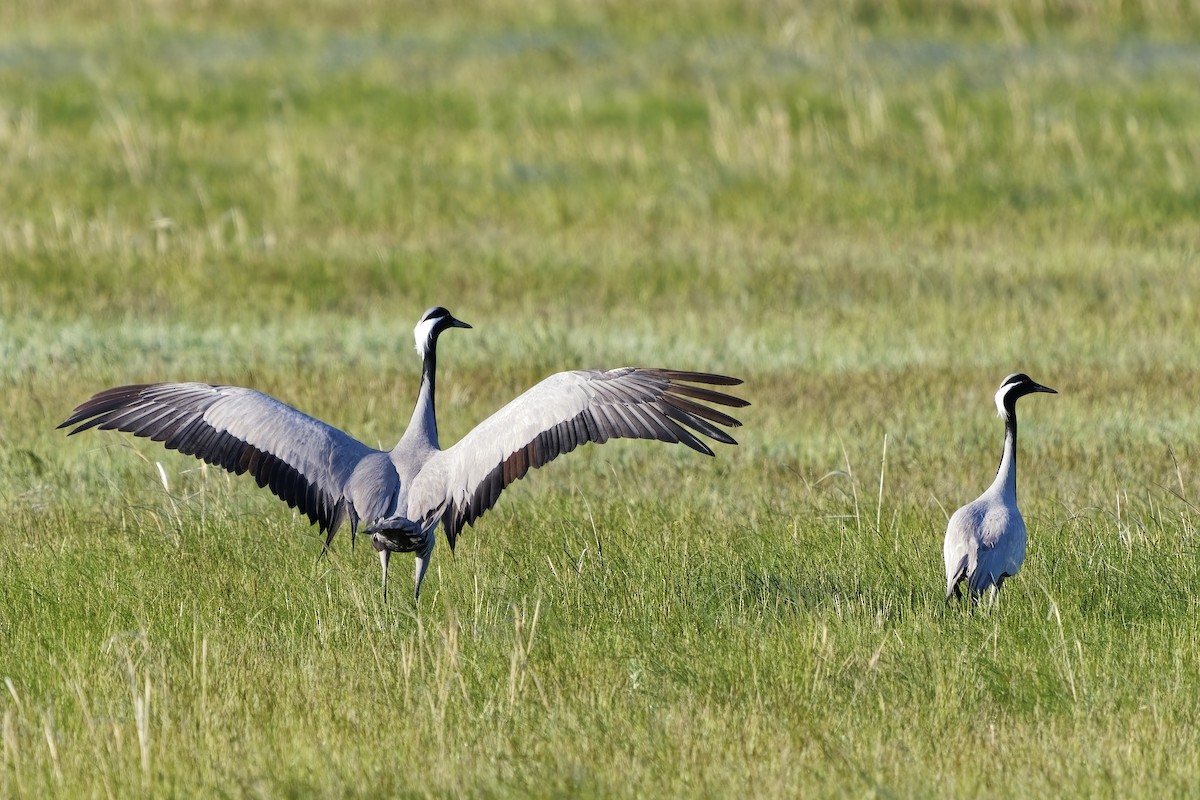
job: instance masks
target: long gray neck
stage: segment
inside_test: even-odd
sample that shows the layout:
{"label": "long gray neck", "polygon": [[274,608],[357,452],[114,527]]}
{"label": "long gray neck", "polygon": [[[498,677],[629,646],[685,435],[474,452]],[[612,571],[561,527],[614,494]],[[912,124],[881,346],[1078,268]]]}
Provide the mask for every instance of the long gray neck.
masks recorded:
{"label": "long gray neck", "polygon": [[1005,420],[1005,434],[1002,458],[992,488],[1016,503],[1016,456],[1017,422],[1015,407],[1007,409]]}
{"label": "long gray neck", "polygon": [[423,360],[421,385],[411,420],[402,440],[414,445],[423,445],[439,450],[435,406],[436,364],[436,340],[430,343]]}

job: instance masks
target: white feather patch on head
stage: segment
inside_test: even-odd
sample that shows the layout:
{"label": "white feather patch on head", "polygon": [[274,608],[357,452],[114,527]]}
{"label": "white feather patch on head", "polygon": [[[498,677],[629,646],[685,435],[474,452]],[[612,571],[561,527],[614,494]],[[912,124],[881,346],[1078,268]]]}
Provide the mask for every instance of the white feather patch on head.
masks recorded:
{"label": "white feather patch on head", "polygon": [[414,334],[415,348],[418,354],[423,358],[425,357],[434,327],[444,318],[440,316],[434,316],[421,320],[414,329]]}
{"label": "white feather patch on head", "polygon": [[1007,419],[1008,415],[1004,406],[1004,399],[1009,392],[1022,384],[1019,382],[1010,382],[1002,385],[995,394],[995,402],[998,412],[998,416],[1002,419]]}

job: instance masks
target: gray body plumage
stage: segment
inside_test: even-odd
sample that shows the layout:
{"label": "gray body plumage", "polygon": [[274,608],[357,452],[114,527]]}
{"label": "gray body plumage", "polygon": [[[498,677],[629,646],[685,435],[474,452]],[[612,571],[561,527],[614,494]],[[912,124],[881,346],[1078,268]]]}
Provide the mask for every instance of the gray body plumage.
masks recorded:
{"label": "gray body plumage", "polygon": [[380,557],[385,598],[390,554],[407,551],[416,554],[415,579],[417,596],[434,547],[436,526],[441,522],[452,549],[460,531],[493,506],[504,488],[533,469],[587,442],[603,442],[611,438],[639,438],[681,443],[710,456],[712,452],[696,433],[730,445],[737,443],[717,426],[736,427],[739,421],[705,403],[743,408],[748,402],[707,387],[740,385],[740,380],[713,374],[638,368],[562,372],[546,378],[477,426],[452,447],[440,450],[435,414],[436,340],[449,327],[470,327],[437,306],[425,312],[414,333],[423,368],[421,387],[409,426],[394,449],[382,452],[261,392],[247,388],[196,383],[170,383],[124,386],[102,391],[78,407],[59,428],[74,426],[72,435],[91,428],[119,430],[145,437],[238,474],[247,473],[326,532],[326,546],[347,520],[353,533],[364,527]]}
{"label": "gray body plumage", "polygon": [[971,599],[977,599],[986,592],[997,593],[1006,579],[1017,574],[1025,558],[1027,546],[1027,532],[1017,504],[1016,479],[1016,443],[1017,437],[1016,400],[1023,395],[1035,392],[1056,393],[1053,389],[1038,384],[1023,374],[1017,373],[1006,377],[997,392],[995,400],[1000,417],[1005,420],[1005,438],[1002,456],[995,480],[980,497],[957,510],[949,519],[943,549],[947,581],[946,600],[961,597],[960,584],[966,581]]}

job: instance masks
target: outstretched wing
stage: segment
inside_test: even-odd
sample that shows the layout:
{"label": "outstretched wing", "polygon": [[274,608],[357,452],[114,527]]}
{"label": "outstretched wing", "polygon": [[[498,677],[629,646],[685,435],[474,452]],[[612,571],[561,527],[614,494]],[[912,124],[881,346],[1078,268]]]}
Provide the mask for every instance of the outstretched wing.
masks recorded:
{"label": "outstretched wing", "polygon": [[116,387],[100,392],[81,405],[58,428],[76,426],[69,436],[91,428],[121,431],[144,437],[237,474],[251,472],[260,487],[265,487],[332,535],[346,515],[343,489],[355,466],[366,456],[379,452],[337,429],[260,392],[246,388],[195,383],[162,383]]}
{"label": "outstretched wing", "polygon": [[493,507],[503,489],[535,467],[539,467],[587,442],[603,443],[611,438],[642,438],[682,444],[709,456],[714,454],[697,433],[725,444],[737,444],[720,426],[739,427],[740,421],[704,403],[737,408],[749,405],[748,401],[706,387],[739,385],[741,380],[720,375],[659,369],[621,368],[603,371],[599,370],[561,372],[546,378],[474,428],[456,444],[430,459],[413,481],[408,497],[408,518],[414,520],[441,517],[451,548],[462,528]]}

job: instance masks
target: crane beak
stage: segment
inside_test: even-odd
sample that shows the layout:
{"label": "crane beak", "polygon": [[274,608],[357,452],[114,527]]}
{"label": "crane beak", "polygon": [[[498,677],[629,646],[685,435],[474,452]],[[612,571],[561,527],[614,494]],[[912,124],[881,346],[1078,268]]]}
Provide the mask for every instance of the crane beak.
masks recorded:
{"label": "crane beak", "polygon": [[452,316],[451,315],[448,322],[449,326],[467,329],[469,329],[473,327],[469,324]]}
{"label": "crane beak", "polygon": [[1033,383],[1029,390],[1032,392],[1038,392],[1051,393],[1053,394],[1058,393],[1055,389],[1039,384]]}

